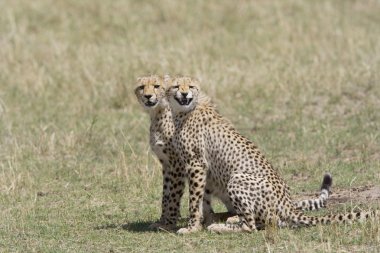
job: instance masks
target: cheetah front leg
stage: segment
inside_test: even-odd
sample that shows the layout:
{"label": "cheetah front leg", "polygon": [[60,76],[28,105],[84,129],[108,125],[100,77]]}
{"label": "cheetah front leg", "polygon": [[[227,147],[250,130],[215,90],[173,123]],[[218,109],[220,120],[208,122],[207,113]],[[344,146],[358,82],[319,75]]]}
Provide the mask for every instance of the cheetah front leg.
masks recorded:
{"label": "cheetah front leg", "polygon": [[176,224],[180,215],[180,202],[183,192],[185,186],[184,177],[178,168],[173,168],[167,165],[163,165],[163,186],[162,197],[161,210],[162,208],[161,216],[159,221],[150,225],[150,229],[158,229],[171,230],[176,228]]}
{"label": "cheetah front leg", "polygon": [[169,216],[169,212],[170,192],[170,188],[172,183],[172,179],[170,174],[170,168],[168,165],[162,164],[163,180],[162,200],[161,203],[161,216],[159,221],[154,223],[149,226],[150,229],[162,229],[169,230],[174,228],[175,226],[175,221],[174,224],[170,221]]}
{"label": "cheetah front leg", "polygon": [[178,234],[185,234],[189,233],[196,232],[202,229],[201,223],[203,214],[203,200],[205,189],[206,179],[205,166],[193,166],[188,166],[187,171],[189,183],[189,220],[187,228],[182,228],[177,231]]}
{"label": "cheetah front leg", "polygon": [[170,193],[169,197],[168,210],[169,218],[175,225],[180,215],[180,204],[182,196],[184,191],[185,185],[185,175],[183,171],[182,172],[183,168],[184,167],[177,163],[177,167],[175,167],[171,174],[171,185],[169,189],[169,193]]}

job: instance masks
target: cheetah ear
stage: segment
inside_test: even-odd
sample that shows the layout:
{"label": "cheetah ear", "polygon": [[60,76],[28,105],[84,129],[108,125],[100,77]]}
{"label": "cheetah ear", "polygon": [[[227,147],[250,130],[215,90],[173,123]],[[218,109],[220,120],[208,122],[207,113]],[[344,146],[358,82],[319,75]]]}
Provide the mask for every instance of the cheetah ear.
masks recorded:
{"label": "cheetah ear", "polygon": [[172,82],[172,78],[167,74],[165,74],[163,78],[164,82],[164,83],[166,86],[170,86]]}
{"label": "cheetah ear", "polygon": [[195,78],[193,78],[192,81],[192,83],[198,87],[200,86],[200,82],[199,79]]}

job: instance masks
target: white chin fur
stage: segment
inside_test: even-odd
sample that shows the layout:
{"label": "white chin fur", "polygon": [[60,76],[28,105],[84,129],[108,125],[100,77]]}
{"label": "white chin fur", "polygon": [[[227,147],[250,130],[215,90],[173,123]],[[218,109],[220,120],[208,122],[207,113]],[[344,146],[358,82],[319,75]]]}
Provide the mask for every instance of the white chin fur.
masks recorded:
{"label": "white chin fur", "polygon": [[154,104],[156,105],[151,106],[144,104],[143,105],[146,110],[150,110],[155,109],[158,105],[158,103]]}
{"label": "white chin fur", "polygon": [[144,109],[148,111],[151,110],[155,110],[157,108],[162,108],[168,106],[168,103],[166,99],[160,99],[155,105],[151,106],[148,105],[141,101],[140,102],[144,108]]}

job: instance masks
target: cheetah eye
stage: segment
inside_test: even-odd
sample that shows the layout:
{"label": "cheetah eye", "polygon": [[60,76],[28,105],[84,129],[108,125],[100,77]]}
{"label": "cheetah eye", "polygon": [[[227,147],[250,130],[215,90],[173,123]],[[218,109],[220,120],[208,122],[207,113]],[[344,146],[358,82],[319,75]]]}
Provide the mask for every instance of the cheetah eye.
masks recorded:
{"label": "cheetah eye", "polygon": [[140,90],[143,90],[144,89],[144,85],[140,85],[142,86],[138,86],[139,91]]}
{"label": "cheetah eye", "polygon": [[196,87],[191,85],[189,87],[190,89],[194,89]]}
{"label": "cheetah eye", "polygon": [[178,89],[179,87],[179,85],[176,85],[171,88],[175,89]]}
{"label": "cheetah eye", "polygon": [[156,89],[160,88],[160,85],[154,85],[155,90]]}

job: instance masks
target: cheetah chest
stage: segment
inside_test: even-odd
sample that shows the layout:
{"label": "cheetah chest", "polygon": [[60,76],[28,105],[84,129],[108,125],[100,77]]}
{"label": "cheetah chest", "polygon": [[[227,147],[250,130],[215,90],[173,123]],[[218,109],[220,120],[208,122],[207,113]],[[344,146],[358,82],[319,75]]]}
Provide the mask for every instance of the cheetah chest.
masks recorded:
{"label": "cheetah chest", "polygon": [[166,162],[168,161],[167,148],[168,142],[166,138],[164,137],[162,133],[158,132],[155,132],[151,134],[150,139],[150,145],[152,150],[156,155],[162,162]]}

